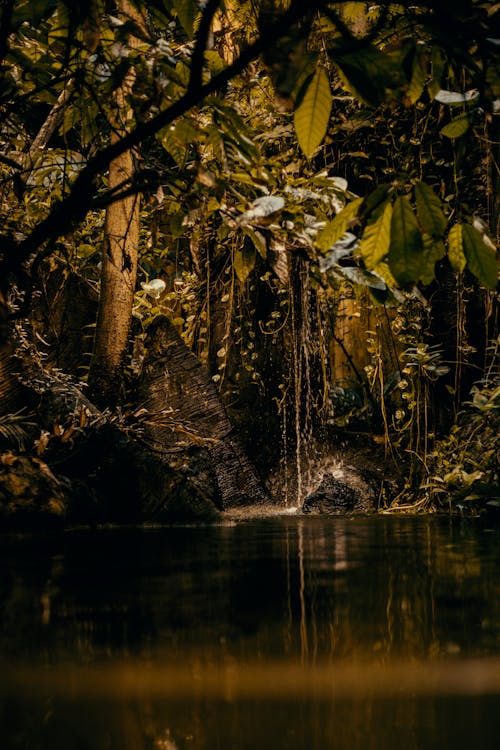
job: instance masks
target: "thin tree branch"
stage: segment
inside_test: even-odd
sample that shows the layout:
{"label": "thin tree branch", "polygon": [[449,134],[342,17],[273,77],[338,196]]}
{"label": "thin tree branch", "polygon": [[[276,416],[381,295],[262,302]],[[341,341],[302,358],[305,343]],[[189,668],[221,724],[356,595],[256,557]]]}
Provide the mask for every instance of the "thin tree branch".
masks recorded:
{"label": "thin tree branch", "polygon": [[202,84],[204,58],[204,54],[207,48],[212,21],[214,16],[220,5],[220,0],[208,0],[203,12],[195,38],[195,44],[191,60],[190,75],[188,86],[188,92],[199,88]]}

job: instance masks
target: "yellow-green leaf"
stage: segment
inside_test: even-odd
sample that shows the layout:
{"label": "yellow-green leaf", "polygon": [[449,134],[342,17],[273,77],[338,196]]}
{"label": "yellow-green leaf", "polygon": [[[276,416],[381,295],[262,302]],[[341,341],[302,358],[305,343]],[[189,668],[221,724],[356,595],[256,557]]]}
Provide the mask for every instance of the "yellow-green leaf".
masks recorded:
{"label": "yellow-green leaf", "polygon": [[490,289],[495,289],[498,282],[498,273],[499,269],[495,251],[485,244],[482,234],[473,225],[466,223],[462,223],[462,234],[463,248],[469,270],[474,274],[481,284]]}
{"label": "yellow-green leaf", "polygon": [[174,5],[180,22],[189,39],[193,38],[195,18],[199,12],[198,4],[193,0],[174,0]]}
{"label": "yellow-green leaf", "polygon": [[441,207],[441,201],[430,186],[424,182],[417,182],[415,185],[415,195],[417,214],[419,220],[425,231],[433,237],[441,237],[446,228],[447,221]]}
{"label": "yellow-green leaf", "polygon": [[249,275],[255,266],[256,258],[256,254],[255,247],[251,246],[244,246],[242,250],[237,249],[234,254],[234,258],[233,263],[236,274],[241,283],[245,283]]}
{"label": "yellow-green leaf", "polygon": [[366,227],[361,239],[359,249],[368,270],[375,268],[387,255],[389,251],[391,232],[392,204],[388,201],[380,217],[374,222]]}
{"label": "yellow-green leaf", "polygon": [[254,229],[250,226],[244,226],[243,231],[251,240],[255,248],[259,254],[265,260],[267,256],[267,245],[265,236],[259,231]]}
{"label": "yellow-green leaf", "polygon": [[389,267],[387,263],[383,262],[378,264],[373,270],[373,271],[383,279],[388,287],[394,290],[398,285],[396,280],[391,272]]}
{"label": "yellow-green leaf", "polygon": [[448,257],[453,270],[458,273],[462,272],[466,266],[466,261],[463,249],[462,232],[462,224],[456,223],[450,230],[448,237]]}
{"label": "yellow-green leaf", "polygon": [[457,138],[461,136],[469,129],[471,122],[471,118],[467,113],[463,113],[453,119],[445,126],[440,130],[441,135],[445,136],[451,139]]}
{"label": "yellow-green leaf", "polygon": [[294,113],[294,125],[299,144],[306,157],[310,158],[321,143],[326,133],[332,105],[332,99],[328,77],[322,67],[318,67],[307,86],[305,93]]}
{"label": "yellow-green leaf", "polygon": [[444,244],[441,240],[437,240],[429,235],[423,235],[424,251],[422,255],[422,259],[419,279],[426,285],[430,284],[435,278],[435,263],[444,256],[446,251]]}
{"label": "yellow-green leaf", "polygon": [[407,99],[410,104],[415,104],[419,99],[424,91],[427,75],[423,68],[420,55],[417,53],[414,58],[412,69],[412,76],[406,94]]}
{"label": "yellow-green leaf", "polygon": [[398,196],[394,204],[391,223],[391,232],[389,258],[389,266],[399,284],[405,284],[419,279],[422,261],[423,239],[416,218],[407,196]]}
{"label": "yellow-green leaf", "polygon": [[345,206],[318,234],[316,240],[316,244],[319,249],[325,252],[329,250],[335,242],[337,242],[345,233],[349,227],[350,223],[356,216],[363,202],[363,198],[357,198]]}

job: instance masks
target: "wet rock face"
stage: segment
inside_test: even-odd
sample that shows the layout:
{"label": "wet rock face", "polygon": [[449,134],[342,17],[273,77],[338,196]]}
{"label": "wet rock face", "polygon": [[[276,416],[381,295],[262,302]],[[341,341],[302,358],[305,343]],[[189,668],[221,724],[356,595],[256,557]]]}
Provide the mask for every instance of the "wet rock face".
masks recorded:
{"label": "wet rock face", "polygon": [[372,508],[372,500],[368,493],[364,492],[329,474],[325,474],[317,488],[305,498],[302,508],[302,513],[336,515],[366,512]]}

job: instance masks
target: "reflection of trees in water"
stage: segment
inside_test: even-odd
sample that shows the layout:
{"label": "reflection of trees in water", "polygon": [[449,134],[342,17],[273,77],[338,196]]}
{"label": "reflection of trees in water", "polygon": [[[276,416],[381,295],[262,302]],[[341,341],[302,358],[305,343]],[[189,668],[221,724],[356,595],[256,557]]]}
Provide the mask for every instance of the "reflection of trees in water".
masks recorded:
{"label": "reflection of trees in water", "polygon": [[[428,520],[395,519],[395,524],[381,519],[354,523],[349,519],[338,519],[330,525],[299,523],[297,549],[298,561],[295,579],[295,590],[300,592],[298,605],[294,605],[294,586],[290,587],[289,609],[294,613],[293,621],[300,632],[300,653],[313,660],[326,656],[337,658],[352,656],[385,658],[391,655],[430,657],[463,651],[480,654],[485,634],[491,647],[494,641],[484,630],[498,634],[500,623],[499,593],[500,587],[490,555],[484,559],[480,537],[463,540],[457,527]],[[500,556],[496,551],[496,571]]]}
{"label": "reflection of trees in water", "polygon": [[24,566],[5,556],[0,589],[0,646],[6,653],[29,652],[38,657],[44,649],[56,659],[64,653],[79,661],[105,656],[158,655],[162,657],[215,661],[226,659],[296,658],[312,663],[325,658],[411,656],[427,657],[458,651],[477,653],[496,646],[500,620],[500,584],[497,573],[500,555],[493,534],[478,531],[467,538],[457,525],[430,519],[389,518],[378,517],[363,519],[318,519],[292,518],[207,528],[166,530],[155,533],[113,534],[73,537],[65,550],[24,550]]}
{"label": "reflection of trees in water", "polygon": [[[244,675],[245,664],[261,667],[264,676],[269,662],[322,665],[382,663],[401,657],[406,662],[446,655],[499,653],[500,591],[498,534],[430,518],[288,518],[215,527],[77,536],[66,539],[66,547],[0,549],[0,650],[3,658],[21,655],[54,662],[119,664],[133,656],[152,669],[173,658],[195,676],[198,666],[205,670],[236,665]],[[488,701],[467,697],[467,705],[456,699],[368,699],[316,700],[313,693],[302,700],[237,699],[224,692],[216,699],[195,691],[191,699],[159,700],[138,689],[125,700],[111,694],[107,700],[89,698],[89,705],[48,695],[46,700],[6,704],[1,709],[0,724],[25,739],[36,737],[41,750],[77,747],[92,748],[111,747],[164,750],[269,747],[324,749],[335,736],[336,748],[400,746],[425,747],[441,732],[442,746],[465,747],[475,739],[465,720],[474,708],[488,737]]]}

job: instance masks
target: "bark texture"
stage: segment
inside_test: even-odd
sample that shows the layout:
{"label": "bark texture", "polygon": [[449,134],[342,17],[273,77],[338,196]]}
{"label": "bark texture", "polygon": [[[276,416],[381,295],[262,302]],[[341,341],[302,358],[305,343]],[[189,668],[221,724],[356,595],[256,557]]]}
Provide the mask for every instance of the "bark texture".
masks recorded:
{"label": "bark texture", "polygon": [[161,316],[153,323],[149,330],[148,346],[144,363],[143,378],[139,396],[140,439],[153,450],[161,454],[185,450],[193,444],[206,447],[210,454],[222,498],[222,509],[264,502],[267,497],[255,470],[241,447],[223,407],[209,373],[184,343],[168,318]]}
{"label": "bark texture", "polygon": [[[133,301],[136,284],[138,259],[140,195],[132,195],[117,200],[109,205],[106,212],[104,250],[102,260],[101,286],[93,358],[89,376],[89,381],[95,398],[102,404],[119,401],[121,380],[131,321]],[[129,99],[133,90],[135,71],[131,67],[115,95],[116,113],[110,124],[112,129],[111,144],[117,144],[127,133],[133,120]],[[133,150],[127,150],[110,162],[109,173],[109,189],[119,191],[121,186],[129,186],[134,177],[136,156]],[[131,19],[140,25],[143,19],[127,0],[119,0],[119,10],[125,21]]]}

